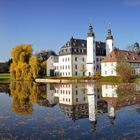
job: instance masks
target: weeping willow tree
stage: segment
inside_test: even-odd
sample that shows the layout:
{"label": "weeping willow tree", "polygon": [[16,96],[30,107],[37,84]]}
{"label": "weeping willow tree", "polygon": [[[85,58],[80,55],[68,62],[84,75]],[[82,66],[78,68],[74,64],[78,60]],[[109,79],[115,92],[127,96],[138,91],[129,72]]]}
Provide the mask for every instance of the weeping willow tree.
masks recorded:
{"label": "weeping willow tree", "polygon": [[10,67],[10,76],[12,80],[32,80],[38,77],[39,73],[42,69],[42,65],[45,65],[43,64],[42,64],[40,58],[35,57],[37,56],[32,56],[33,48],[32,50],[32,45],[26,44],[21,44],[23,45],[19,45],[12,49],[11,56],[12,54],[12,60],[13,60]]}

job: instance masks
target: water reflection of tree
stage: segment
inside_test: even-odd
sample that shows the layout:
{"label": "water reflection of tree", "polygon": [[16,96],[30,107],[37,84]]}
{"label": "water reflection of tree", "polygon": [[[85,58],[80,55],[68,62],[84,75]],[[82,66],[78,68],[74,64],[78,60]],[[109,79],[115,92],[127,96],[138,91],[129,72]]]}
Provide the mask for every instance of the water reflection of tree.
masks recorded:
{"label": "water reflection of tree", "polygon": [[0,92],[9,93],[10,94],[9,88],[9,84],[7,83],[0,83]]}
{"label": "water reflection of tree", "polygon": [[118,85],[116,92],[118,97],[118,100],[124,100],[130,98],[134,96],[136,92],[136,85],[134,84],[120,84],[122,85]]}
{"label": "water reflection of tree", "polygon": [[32,103],[36,103],[41,102],[41,101],[46,99],[45,92],[43,92],[38,88],[40,87],[35,84],[37,83],[29,82],[25,81],[27,82],[14,82],[10,83],[10,85],[11,95],[13,99],[12,106],[11,104],[12,109],[16,114],[21,115],[31,115],[33,111],[33,107]]}

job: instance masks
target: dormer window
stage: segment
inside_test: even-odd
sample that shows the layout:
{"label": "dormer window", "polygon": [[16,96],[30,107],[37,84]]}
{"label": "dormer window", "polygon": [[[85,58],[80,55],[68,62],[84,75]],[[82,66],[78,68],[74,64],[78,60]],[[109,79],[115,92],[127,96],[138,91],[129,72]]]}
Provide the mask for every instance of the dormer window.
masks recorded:
{"label": "dormer window", "polygon": [[125,59],[128,60],[130,58],[127,56],[125,56]]}
{"label": "dormer window", "polygon": [[68,41],[65,46],[69,46],[70,44]]}
{"label": "dormer window", "polygon": [[85,45],[83,42],[82,44],[83,48]]}
{"label": "dormer window", "polygon": [[76,46],[75,42],[74,44],[73,42],[73,46]]}

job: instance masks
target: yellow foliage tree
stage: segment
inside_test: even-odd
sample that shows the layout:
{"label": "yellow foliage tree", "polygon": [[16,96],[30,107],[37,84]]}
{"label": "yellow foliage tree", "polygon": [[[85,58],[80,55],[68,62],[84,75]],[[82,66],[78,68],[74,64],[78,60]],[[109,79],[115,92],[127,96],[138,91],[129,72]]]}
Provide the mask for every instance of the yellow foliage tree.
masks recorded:
{"label": "yellow foliage tree", "polygon": [[33,49],[32,51],[32,46],[28,44],[21,44],[23,45],[19,45],[14,48],[13,48],[11,53],[13,61],[10,66],[10,73],[11,79],[18,80],[30,80],[31,78],[32,77],[27,74],[30,73],[30,67],[29,62],[30,58],[32,55]]}
{"label": "yellow foliage tree", "polygon": [[39,76],[40,75],[45,75],[46,65],[46,61],[43,62],[42,58],[37,58],[36,56],[32,56],[32,51],[33,53],[32,46],[27,44],[21,44],[23,45],[19,45],[14,48],[13,48],[11,53],[13,61],[12,62],[10,66],[10,73],[11,79],[16,80],[33,80]]}
{"label": "yellow foliage tree", "polygon": [[35,57],[37,56],[32,56],[30,59],[29,63],[30,67],[30,73],[31,75],[34,79],[37,78],[40,68],[39,58]]}

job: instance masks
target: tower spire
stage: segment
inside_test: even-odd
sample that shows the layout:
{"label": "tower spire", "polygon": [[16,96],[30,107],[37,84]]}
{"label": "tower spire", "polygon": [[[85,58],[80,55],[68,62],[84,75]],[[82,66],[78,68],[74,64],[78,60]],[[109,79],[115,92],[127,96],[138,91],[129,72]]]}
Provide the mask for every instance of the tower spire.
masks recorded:
{"label": "tower spire", "polygon": [[88,34],[87,32],[88,37],[89,37],[93,36],[94,38],[94,34],[92,25],[91,24],[89,25]]}

